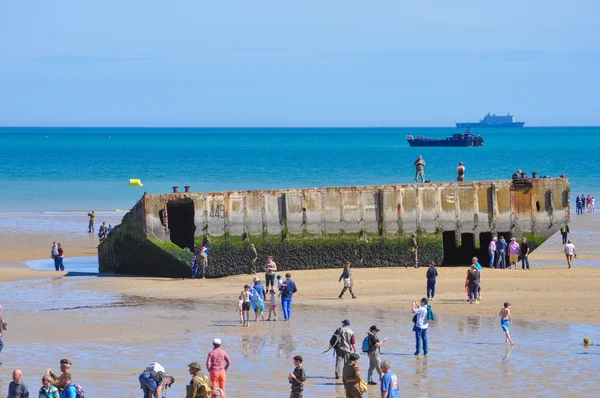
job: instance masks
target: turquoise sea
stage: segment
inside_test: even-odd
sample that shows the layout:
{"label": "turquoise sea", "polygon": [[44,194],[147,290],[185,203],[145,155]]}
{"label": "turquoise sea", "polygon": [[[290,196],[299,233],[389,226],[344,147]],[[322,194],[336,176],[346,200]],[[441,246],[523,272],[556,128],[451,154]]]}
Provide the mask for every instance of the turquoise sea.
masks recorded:
{"label": "turquoise sea", "polygon": [[[409,183],[414,179],[414,161],[420,153],[427,163],[426,178],[433,182],[454,180],[457,163],[463,161],[466,167],[466,180],[508,179],[516,169],[554,177],[564,174],[571,179],[573,198],[580,193],[594,195],[600,193],[600,174],[595,163],[600,151],[600,127],[528,127],[516,130],[500,129],[475,131],[484,137],[486,146],[478,148],[411,148],[404,138],[408,134],[443,138],[457,132],[454,128],[256,128],[249,129],[151,128],[0,128],[0,213],[81,212],[91,209],[103,212],[122,212],[132,207],[145,191],[153,193],[170,192],[173,186],[191,185],[193,191],[203,191]],[[129,178],[140,178],[145,187],[129,187]]]}

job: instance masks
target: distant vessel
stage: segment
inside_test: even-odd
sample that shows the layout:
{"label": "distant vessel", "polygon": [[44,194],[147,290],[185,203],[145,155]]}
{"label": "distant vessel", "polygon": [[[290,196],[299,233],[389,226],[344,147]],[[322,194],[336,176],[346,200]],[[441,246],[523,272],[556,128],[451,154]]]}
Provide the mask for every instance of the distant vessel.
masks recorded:
{"label": "distant vessel", "polygon": [[454,147],[483,146],[484,140],[481,135],[475,136],[467,129],[464,133],[453,134],[452,137],[440,139],[429,138],[425,138],[421,136],[414,137],[411,135],[407,135],[406,138],[411,147]]}
{"label": "distant vessel", "polygon": [[456,123],[456,128],[520,128],[524,126],[525,122],[515,122],[514,116],[509,113],[506,115],[497,115],[488,113],[485,117],[478,122],[468,123],[470,122],[462,123]]}

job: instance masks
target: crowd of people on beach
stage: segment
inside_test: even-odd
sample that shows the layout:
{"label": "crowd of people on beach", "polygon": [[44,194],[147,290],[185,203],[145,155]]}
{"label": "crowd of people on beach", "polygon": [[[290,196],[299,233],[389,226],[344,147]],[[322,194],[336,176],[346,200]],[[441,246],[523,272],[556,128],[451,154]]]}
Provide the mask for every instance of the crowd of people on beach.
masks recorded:
{"label": "crowd of people on beach", "polygon": [[587,214],[595,212],[595,197],[591,196],[588,193],[587,198],[584,194],[580,194],[582,195],[576,197],[575,201],[576,207],[576,215],[583,215],[585,208]]}

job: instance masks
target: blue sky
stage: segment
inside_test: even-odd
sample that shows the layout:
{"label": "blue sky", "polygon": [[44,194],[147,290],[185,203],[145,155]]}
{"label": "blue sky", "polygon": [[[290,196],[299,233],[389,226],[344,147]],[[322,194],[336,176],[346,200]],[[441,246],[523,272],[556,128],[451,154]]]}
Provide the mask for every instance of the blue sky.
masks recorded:
{"label": "blue sky", "polygon": [[600,125],[600,39],[600,1],[594,0],[559,1],[555,0],[446,0],[404,1],[306,0],[298,2],[262,0],[246,1],[159,0],[41,1],[5,1],[0,7],[0,125],[63,126],[451,126],[456,121],[476,121],[488,112],[503,113],[509,111],[529,125]]}

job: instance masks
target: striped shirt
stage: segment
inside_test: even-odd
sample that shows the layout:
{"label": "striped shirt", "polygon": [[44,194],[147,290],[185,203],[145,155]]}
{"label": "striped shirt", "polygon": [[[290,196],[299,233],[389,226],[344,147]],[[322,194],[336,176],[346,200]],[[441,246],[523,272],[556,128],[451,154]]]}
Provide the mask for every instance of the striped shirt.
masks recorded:
{"label": "striped shirt", "polygon": [[59,393],[56,387],[55,387],[51,385],[47,388],[43,386],[41,387],[38,396],[40,398],[55,398],[59,397]]}

